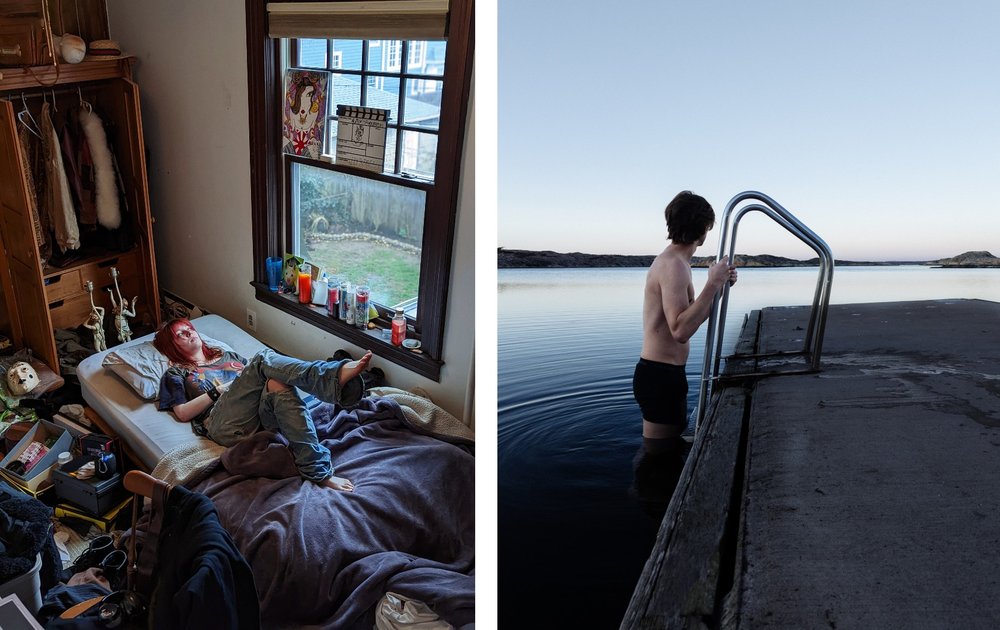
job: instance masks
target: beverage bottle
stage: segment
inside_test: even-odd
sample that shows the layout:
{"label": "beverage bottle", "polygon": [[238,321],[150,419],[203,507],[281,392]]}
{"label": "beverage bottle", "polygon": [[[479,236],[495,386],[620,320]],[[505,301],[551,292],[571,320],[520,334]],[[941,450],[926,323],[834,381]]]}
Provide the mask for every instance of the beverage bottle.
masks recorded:
{"label": "beverage bottle", "polygon": [[401,346],[406,337],[406,320],[403,310],[397,309],[392,319],[391,328],[391,343],[396,346]]}
{"label": "beverage bottle", "polygon": [[362,285],[356,288],[355,305],[355,324],[358,328],[363,329],[367,328],[368,321],[369,297],[370,291],[368,285]]}

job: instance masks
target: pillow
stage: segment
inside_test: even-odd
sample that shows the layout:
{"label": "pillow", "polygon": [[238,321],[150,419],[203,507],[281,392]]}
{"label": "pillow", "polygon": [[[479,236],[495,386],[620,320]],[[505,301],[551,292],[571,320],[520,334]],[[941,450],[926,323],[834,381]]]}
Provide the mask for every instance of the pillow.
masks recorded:
{"label": "pillow", "polygon": [[[144,400],[154,400],[158,398],[161,378],[170,365],[168,359],[153,346],[152,341],[147,341],[112,350],[104,357],[102,364],[120,377]],[[200,335],[206,345],[220,348],[225,351],[233,351],[229,345],[204,335]]]}

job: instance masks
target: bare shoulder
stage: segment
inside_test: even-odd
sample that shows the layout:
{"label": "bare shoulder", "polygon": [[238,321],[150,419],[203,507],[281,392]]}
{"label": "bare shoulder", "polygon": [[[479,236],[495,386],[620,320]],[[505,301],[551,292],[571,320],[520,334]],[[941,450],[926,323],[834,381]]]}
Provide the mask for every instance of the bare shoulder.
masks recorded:
{"label": "bare shoulder", "polygon": [[689,263],[679,256],[669,251],[664,251],[655,258],[649,270],[648,277],[654,278],[660,283],[669,282],[679,280],[683,282],[687,280],[690,276],[690,267]]}

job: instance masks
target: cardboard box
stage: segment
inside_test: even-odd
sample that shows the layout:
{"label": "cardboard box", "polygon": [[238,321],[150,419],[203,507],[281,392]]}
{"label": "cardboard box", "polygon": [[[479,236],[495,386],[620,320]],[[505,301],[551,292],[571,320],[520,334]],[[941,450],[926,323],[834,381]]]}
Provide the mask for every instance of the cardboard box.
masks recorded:
{"label": "cardboard box", "polygon": [[37,498],[46,491],[53,487],[51,475],[52,471],[58,467],[58,462],[47,469],[41,474],[37,475],[25,482],[20,476],[4,469],[0,469],[0,478],[7,482],[15,488],[33,497]]}
{"label": "cardboard box", "polygon": [[101,531],[106,532],[113,530],[116,523],[121,527],[126,524],[131,513],[124,510],[129,505],[134,497],[127,493],[123,500],[101,516],[96,516],[74,505],[66,503],[60,503],[55,506],[54,511],[55,518],[72,518],[79,519],[89,522],[98,527]]}
{"label": "cardboard box", "polygon": [[[31,490],[36,490],[44,483],[49,480],[50,471],[58,462],[59,453],[70,451],[72,444],[72,438],[69,432],[63,428],[47,420],[40,419],[0,462],[0,468],[4,476],[16,485]],[[31,444],[38,443],[45,444],[48,440],[52,442],[43,455],[35,460],[31,468],[22,474],[11,471],[6,467],[12,462],[18,460],[25,451],[38,449]]]}

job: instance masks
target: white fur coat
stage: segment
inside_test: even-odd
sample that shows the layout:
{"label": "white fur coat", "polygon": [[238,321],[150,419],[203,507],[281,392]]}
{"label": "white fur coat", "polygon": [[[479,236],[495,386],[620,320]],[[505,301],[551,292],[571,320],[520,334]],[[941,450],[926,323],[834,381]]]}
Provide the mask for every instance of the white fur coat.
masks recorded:
{"label": "white fur coat", "polygon": [[79,117],[94,165],[94,171],[96,190],[95,201],[97,216],[99,224],[108,229],[117,229],[121,223],[121,215],[119,205],[119,199],[113,162],[103,124],[99,116],[89,108],[85,107],[80,109]]}

